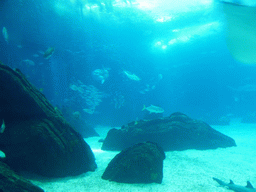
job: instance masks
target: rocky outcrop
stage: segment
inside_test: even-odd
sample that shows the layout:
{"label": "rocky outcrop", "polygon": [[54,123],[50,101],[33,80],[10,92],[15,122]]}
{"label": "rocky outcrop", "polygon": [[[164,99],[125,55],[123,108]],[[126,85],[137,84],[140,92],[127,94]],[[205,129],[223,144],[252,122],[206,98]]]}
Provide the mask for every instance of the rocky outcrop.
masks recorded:
{"label": "rocky outcrop", "polygon": [[102,179],[124,183],[161,183],[163,176],[163,161],[165,158],[165,153],[157,144],[149,142],[144,143],[140,143],[122,151],[112,159],[102,176]]}
{"label": "rocky outcrop", "polygon": [[0,161],[0,191],[7,192],[44,192],[44,190],[34,185],[29,181],[16,174],[15,172],[11,170],[9,166]]}
{"label": "rocky outcrop", "polygon": [[180,113],[174,113],[168,117],[164,118],[146,121],[143,120],[130,123],[120,129],[111,129],[108,133],[102,147],[103,150],[122,150],[133,145],[137,143],[148,141],[155,142],[164,149],[164,151],[182,150],[191,149],[197,149],[202,150],[209,149],[222,148],[236,146],[235,141],[231,138],[215,130],[207,124],[203,122],[198,120],[194,120],[190,118],[184,114]]}
{"label": "rocky outcrop", "polygon": [[0,119],[4,119],[6,127],[3,133],[0,134],[0,148],[6,155],[5,161],[13,170],[23,170],[39,174],[44,176],[55,177],[59,177],[75,175],[90,171],[94,171],[96,168],[95,158],[88,144],[83,139],[62,116],[58,109],[53,107],[48,101],[43,94],[32,85],[28,81],[19,70],[13,70],[4,65],[0,64]]}

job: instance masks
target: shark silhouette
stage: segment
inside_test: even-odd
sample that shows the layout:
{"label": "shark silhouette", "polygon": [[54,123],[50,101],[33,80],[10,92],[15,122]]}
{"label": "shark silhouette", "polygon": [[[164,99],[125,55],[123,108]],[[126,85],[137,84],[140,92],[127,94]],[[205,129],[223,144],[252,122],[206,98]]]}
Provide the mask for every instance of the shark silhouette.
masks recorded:
{"label": "shark silhouette", "polygon": [[245,187],[243,186],[238,185],[234,184],[232,180],[230,180],[230,183],[226,183],[218,179],[213,177],[213,181],[214,180],[220,184],[221,186],[226,187],[231,190],[235,191],[236,192],[256,192],[256,190],[249,181],[247,181],[247,185]]}

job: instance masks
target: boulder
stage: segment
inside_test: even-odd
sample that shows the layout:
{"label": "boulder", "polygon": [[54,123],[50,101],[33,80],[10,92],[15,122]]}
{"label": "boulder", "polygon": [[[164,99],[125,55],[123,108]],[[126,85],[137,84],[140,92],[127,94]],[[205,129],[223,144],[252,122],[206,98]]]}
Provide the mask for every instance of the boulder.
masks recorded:
{"label": "boulder", "polygon": [[144,143],[140,143],[122,151],[112,159],[102,176],[102,179],[124,183],[161,183],[163,176],[163,161],[165,158],[165,153],[157,144],[149,142]]}
{"label": "boulder", "polygon": [[94,171],[96,168],[95,158],[88,144],[82,138],[63,117],[58,109],[53,107],[42,93],[31,84],[19,70],[14,70],[0,63],[0,119],[4,119],[5,123],[5,129],[3,133],[0,133],[0,150],[4,152],[6,156],[5,161],[11,168],[17,171],[27,171],[49,177],[60,177],[76,175],[89,171]]}
{"label": "boulder", "polygon": [[120,129],[111,129],[108,133],[106,137],[102,146],[102,150],[111,150],[115,151],[122,150],[133,145],[137,143],[148,141],[155,142],[166,151],[193,149],[203,150],[229,147],[236,146],[235,141],[231,138],[217,131],[202,121],[196,120],[190,118],[184,114],[177,112],[167,117],[159,119],[149,120],[143,120],[130,123]]}
{"label": "boulder", "polygon": [[29,181],[16,174],[13,170],[11,170],[9,166],[8,166],[4,163],[0,161],[0,191],[7,192],[44,192],[44,190],[34,185]]}

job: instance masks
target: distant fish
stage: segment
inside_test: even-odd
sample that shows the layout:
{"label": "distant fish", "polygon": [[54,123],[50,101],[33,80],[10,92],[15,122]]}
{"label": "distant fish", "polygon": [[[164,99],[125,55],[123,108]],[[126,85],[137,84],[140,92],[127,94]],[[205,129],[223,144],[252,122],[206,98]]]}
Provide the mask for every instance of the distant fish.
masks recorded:
{"label": "distant fish", "polygon": [[40,53],[42,55],[44,55],[45,52],[41,50],[37,52]]}
{"label": "distant fish", "polygon": [[163,75],[161,74],[159,74],[158,77],[158,81],[162,80],[163,79]]}
{"label": "distant fish", "polygon": [[2,32],[4,38],[7,43],[9,42],[9,37],[6,27],[3,27]]}
{"label": "distant fish", "polygon": [[136,81],[140,81],[141,80],[137,75],[130,73],[132,72],[127,71],[123,71],[126,76],[130,79]]}
{"label": "distant fish", "polygon": [[83,111],[89,114],[93,114],[95,110],[96,109],[89,109],[91,108],[85,109],[87,108],[83,109]]}
{"label": "distant fish", "polygon": [[71,86],[70,84],[70,89],[74,90],[72,91],[77,91],[78,89],[78,87],[76,85],[72,84]]}
{"label": "distant fish", "polygon": [[77,120],[79,120],[81,117],[81,113],[78,111],[76,111],[72,113],[73,117]]}
{"label": "distant fish", "polygon": [[49,47],[44,53],[43,57],[46,59],[49,59],[52,55],[54,53],[55,49],[54,47]]}
{"label": "distant fish", "polygon": [[100,69],[97,69],[92,72],[92,76],[94,80],[99,81],[102,85],[109,76],[109,72],[110,68],[104,68]]}
{"label": "distant fish", "polygon": [[22,60],[22,64],[23,63],[30,66],[35,66],[35,64],[32,60],[26,59],[27,60]]}
{"label": "distant fish", "polygon": [[39,57],[39,55],[38,54],[34,54],[33,57]]}
{"label": "distant fish", "polygon": [[6,126],[5,125],[4,119],[3,121],[0,129],[0,133],[3,133],[5,129]]}
{"label": "distant fish", "polygon": [[146,110],[150,112],[151,113],[163,113],[164,111],[165,110],[157,106],[151,105],[148,107],[146,107],[145,104],[142,110],[142,111]]}

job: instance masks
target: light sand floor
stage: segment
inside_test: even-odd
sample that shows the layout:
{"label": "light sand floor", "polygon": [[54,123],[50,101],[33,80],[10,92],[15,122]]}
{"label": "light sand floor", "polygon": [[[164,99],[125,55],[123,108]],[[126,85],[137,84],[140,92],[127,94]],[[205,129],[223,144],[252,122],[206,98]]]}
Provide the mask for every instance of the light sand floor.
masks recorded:
{"label": "light sand floor", "polygon": [[250,180],[252,184],[256,186],[256,125],[240,124],[233,124],[229,126],[211,126],[215,129],[235,139],[238,147],[232,147],[230,148],[200,151],[198,150],[193,150],[166,152],[166,158],[164,161],[164,169],[163,167],[164,176],[162,184],[122,184],[101,179],[102,174],[110,161],[118,152],[113,152],[103,151],[100,149],[102,144],[98,142],[99,139],[105,137],[109,129],[105,128],[96,128],[96,131],[102,136],[85,139],[85,140],[91,147],[95,155],[98,167],[95,172],[89,172],[78,176],[59,179],[46,179],[34,180],[33,183],[41,187],[47,192],[79,192],[88,191],[103,192],[107,191],[124,192],[140,192],[144,191],[151,192],[161,192],[165,191],[172,192],[216,192],[231,191],[227,189],[219,186],[211,177],[215,177],[227,182],[231,179],[237,184],[245,186],[247,180]]}

